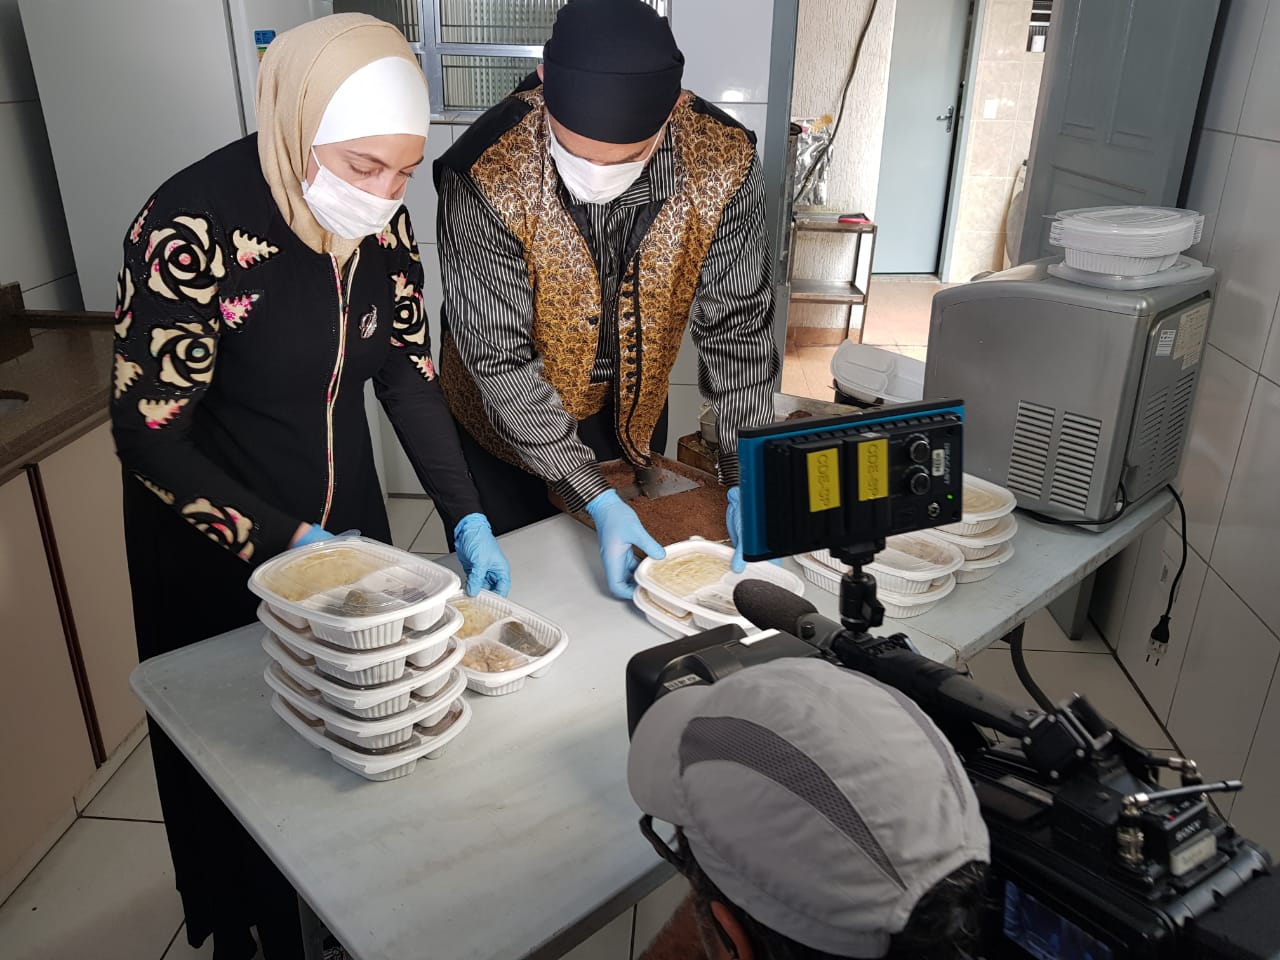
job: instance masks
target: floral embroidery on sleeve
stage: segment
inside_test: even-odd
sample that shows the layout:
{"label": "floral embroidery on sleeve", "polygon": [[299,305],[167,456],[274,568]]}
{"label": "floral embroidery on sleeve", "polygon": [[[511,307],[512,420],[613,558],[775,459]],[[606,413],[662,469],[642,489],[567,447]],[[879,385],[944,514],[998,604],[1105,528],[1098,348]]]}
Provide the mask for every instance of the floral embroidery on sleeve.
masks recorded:
{"label": "floral embroidery on sleeve", "polygon": [[126,339],[133,318],[131,309],[134,292],[134,284],[127,265],[121,268],[117,278],[117,287],[116,306],[114,314],[116,323],[114,328],[117,339]]}
{"label": "floral embroidery on sleeve", "polygon": [[143,486],[154,494],[163,502],[168,505],[173,505],[176,499],[173,493],[164,489],[141,475],[137,473],[132,474]]}
{"label": "floral embroidery on sleeve", "polygon": [[143,373],[140,365],[127,359],[121,354],[116,354],[114,360],[114,398],[119,399]]}
{"label": "floral embroidery on sleeve", "polygon": [[223,323],[232,331],[238,331],[243,323],[263,294],[256,292],[249,292],[234,296],[219,299],[219,307]]}
{"label": "floral embroidery on sleeve", "polygon": [[182,515],[199,530],[216,543],[234,551],[243,560],[250,560],[254,551],[254,545],[248,540],[255,523],[233,507],[216,505],[206,498],[200,497],[180,508]]}
{"label": "floral embroidery on sleeve", "polygon": [[204,217],[178,215],[168,225],[151,233],[145,253],[148,289],[169,300],[185,299],[203,305],[209,304],[216,294],[219,280],[226,276],[222,248],[212,239],[210,222]]}
{"label": "floral embroidery on sleeve", "polygon": [[169,424],[187,404],[188,400],[184,398],[175,400],[153,400],[143,399],[138,401],[138,409],[150,429],[159,429]]}
{"label": "floral embroidery on sleeve", "polygon": [[185,389],[206,386],[212,381],[216,354],[216,337],[210,327],[198,321],[180,322],[172,327],[156,327],[151,330],[150,351],[160,365],[158,377],[160,381]]}
{"label": "floral embroidery on sleeve", "polygon": [[394,314],[393,325],[395,337],[393,341],[396,345],[413,344],[421,346],[425,344],[427,335],[426,312],[422,292],[416,289],[403,271],[390,276],[395,285],[394,296]]}
{"label": "floral embroidery on sleeve", "polygon": [[435,379],[436,373],[433,361],[430,356],[410,355],[409,359],[424,379],[430,381]]}
{"label": "floral embroidery on sleeve", "polygon": [[130,242],[137,244],[141,238],[145,221],[154,203],[154,197],[148,201],[135,220],[130,230],[128,235]]}
{"label": "floral embroidery on sleeve", "polygon": [[243,269],[247,269],[265,261],[279,252],[279,248],[262,239],[237,229],[232,232],[232,240],[236,253],[236,262]]}

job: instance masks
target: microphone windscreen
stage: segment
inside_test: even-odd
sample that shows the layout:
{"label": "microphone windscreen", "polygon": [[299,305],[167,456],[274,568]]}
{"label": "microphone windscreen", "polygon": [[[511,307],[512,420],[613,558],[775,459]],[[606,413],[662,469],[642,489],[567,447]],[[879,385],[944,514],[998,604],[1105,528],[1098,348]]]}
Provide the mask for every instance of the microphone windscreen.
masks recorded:
{"label": "microphone windscreen", "polygon": [[735,586],[733,594],[734,603],[741,615],[761,629],[773,629],[794,634],[798,619],[803,615],[817,613],[816,609],[809,601],[773,583],[756,579],[744,579]]}

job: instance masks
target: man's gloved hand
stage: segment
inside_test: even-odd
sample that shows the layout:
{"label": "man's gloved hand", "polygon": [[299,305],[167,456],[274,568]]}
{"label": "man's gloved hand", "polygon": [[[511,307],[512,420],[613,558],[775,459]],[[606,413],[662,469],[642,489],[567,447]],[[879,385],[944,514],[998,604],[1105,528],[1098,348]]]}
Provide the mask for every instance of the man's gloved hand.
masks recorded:
{"label": "man's gloved hand", "polygon": [[597,531],[600,553],[608,586],[612,594],[619,599],[630,599],[635,593],[634,572],[639,563],[631,548],[637,547],[650,557],[662,560],[665,556],[665,549],[647,533],[633,509],[623,502],[615,490],[607,490],[585,505]]}
{"label": "man's gloved hand", "polygon": [[289,547],[294,548],[317,542],[324,540],[331,539],[335,536],[318,525],[311,524],[295,538]]}
{"label": "man's gloved hand", "polygon": [[455,527],[454,536],[456,551],[466,576],[465,590],[469,596],[474,596],[482,590],[488,589],[505,597],[509,592],[511,581],[510,566],[494,536],[487,517],[480,513],[472,513],[463,517]]}
{"label": "man's gloved hand", "polygon": [[735,573],[742,573],[745,569],[745,562],[743,554],[742,539],[741,496],[740,486],[735,485],[727,489],[728,504],[726,515],[726,524],[734,551],[730,569]]}

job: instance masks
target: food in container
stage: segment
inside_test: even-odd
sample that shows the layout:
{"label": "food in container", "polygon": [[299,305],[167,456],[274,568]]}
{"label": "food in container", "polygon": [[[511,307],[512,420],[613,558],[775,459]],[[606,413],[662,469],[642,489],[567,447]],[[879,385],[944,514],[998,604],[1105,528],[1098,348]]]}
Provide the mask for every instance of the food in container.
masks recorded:
{"label": "food in container", "polygon": [[[893,593],[908,594],[925,592],[931,584],[955,572],[965,560],[962,552],[955,546],[918,534],[904,534],[887,538],[885,549],[876,554],[875,561],[863,568],[876,578],[878,588]],[[848,566],[835,558],[828,549],[813,552],[811,557],[829,568],[836,576],[834,581],[837,585],[833,592],[838,592],[839,577],[849,570]]]}
{"label": "food in container", "polygon": [[637,587],[632,601],[640,612],[644,614],[649,623],[671,638],[679,638],[693,635],[700,630],[692,623],[692,615],[686,611],[681,615],[672,614],[653,600],[648,591],[641,587]]}
{"label": "food in container", "polygon": [[944,532],[967,536],[983,533],[995,527],[1003,517],[1013,512],[1016,506],[1016,498],[1011,492],[1000,486],[975,476],[963,474],[963,500],[962,521],[936,528]]}
{"label": "food in container", "polygon": [[883,606],[887,617],[901,620],[921,615],[931,610],[941,601],[954,591],[956,584],[954,575],[949,575],[937,582],[932,583],[926,591],[912,594],[900,594],[885,590],[878,590],[877,597]]}
{"label": "food in container", "polygon": [[680,597],[687,597],[701,589],[718,583],[730,570],[730,562],[723,557],[701,552],[693,552],[653,562],[650,574],[655,584]]}
{"label": "food in container", "polygon": [[958,535],[939,528],[922,532],[920,535],[934,538],[957,547],[961,552],[966,560],[978,560],[994,555],[1002,545],[1012,540],[1016,535],[1018,529],[1016,519],[1011,513],[998,520],[995,526],[981,533],[970,535]]}
{"label": "food in container", "polygon": [[276,616],[297,630],[307,626],[319,639],[351,649],[367,649],[399,643],[406,627],[411,631],[428,628],[438,619],[448,596],[459,588],[458,576],[441,566],[379,542],[359,537],[340,537],[294,549],[261,565],[250,577],[249,588],[266,601]]}
{"label": "food in container", "polygon": [[535,613],[489,591],[483,591],[474,598],[458,597],[450,601],[450,605],[464,610],[464,618],[470,613],[473,623],[488,623],[484,628],[461,641],[468,647],[461,665],[470,689],[489,696],[503,695],[521,689],[529,676],[541,677],[568,646],[568,636],[560,627]]}
{"label": "food in container", "polygon": [[491,609],[470,598],[463,598],[452,600],[451,606],[463,616],[463,624],[457,635],[462,638],[469,638],[485,631],[499,619],[499,614]]}
{"label": "food in container", "polygon": [[970,583],[984,580],[993,575],[998,569],[1002,565],[1012,558],[1014,554],[1014,545],[1011,541],[1000,545],[995,553],[985,558],[974,560],[968,560],[958,569],[954,575],[958,583]]}

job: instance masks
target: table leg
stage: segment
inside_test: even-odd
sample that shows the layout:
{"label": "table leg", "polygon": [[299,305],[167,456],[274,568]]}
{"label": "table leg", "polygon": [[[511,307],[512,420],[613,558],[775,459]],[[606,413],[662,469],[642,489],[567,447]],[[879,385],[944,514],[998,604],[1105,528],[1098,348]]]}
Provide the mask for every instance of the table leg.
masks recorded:
{"label": "table leg", "polygon": [[299,912],[303,938],[304,960],[351,960],[350,956],[329,932],[324,924],[305,901],[299,896]]}
{"label": "table leg", "polygon": [[1097,573],[1088,576],[1085,580],[1050,603],[1048,609],[1052,617],[1071,640],[1078,641],[1084,638],[1088,625],[1089,609]]}

